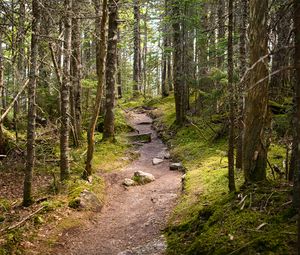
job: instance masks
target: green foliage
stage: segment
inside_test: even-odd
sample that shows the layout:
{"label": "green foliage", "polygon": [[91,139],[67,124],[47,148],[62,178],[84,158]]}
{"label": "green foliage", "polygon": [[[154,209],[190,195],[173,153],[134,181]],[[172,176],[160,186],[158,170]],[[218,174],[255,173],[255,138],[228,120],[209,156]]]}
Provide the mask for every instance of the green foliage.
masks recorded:
{"label": "green foliage", "polygon": [[75,209],[79,208],[80,204],[80,199],[78,198],[73,198],[73,200],[72,198],[68,204],[69,207]]}
{"label": "green foliage", "polygon": [[75,178],[68,181],[68,197],[72,199],[74,199],[78,197],[84,190],[88,190],[95,193],[101,201],[102,199],[103,201],[104,182],[102,178],[94,174],[92,182],[90,183],[84,180]]}
{"label": "green foliage", "polygon": [[1,240],[1,243],[3,243],[0,248],[0,255],[8,255],[12,254],[19,255],[24,254],[24,250],[23,249],[20,245],[20,241],[22,240],[22,232],[18,229],[11,231],[5,235],[5,240]]}
{"label": "green foliage", "polygon": [[97,80],[95,79],[90,79],[86,78],[88,79],[83,79],[81,82],[83,88],[96,88],[97,86]]}
{"label": "green foliage", "polygon": [[209,75],[214,81],[218,81],[219,82],[223,80],[227,81],[227,73],[218,68],[212,68],[210,72],[210,75]]}
{"label": "green foliage", "polygon": [[284,137],[290,129],[290,125],[291,121],[289,115],[287,114],[279,114],[273,116],[273,121],[272,127],[273,129],[276,133],[278,138]]}
{"label": "green foliage", "polygon": [[44,208],[44,211],[48,212],[56,210],[56,209],[61,207],[65,204],[64,203],[62,200],[58,199],[56,200],[51,200],[42,202],[41,204]]}

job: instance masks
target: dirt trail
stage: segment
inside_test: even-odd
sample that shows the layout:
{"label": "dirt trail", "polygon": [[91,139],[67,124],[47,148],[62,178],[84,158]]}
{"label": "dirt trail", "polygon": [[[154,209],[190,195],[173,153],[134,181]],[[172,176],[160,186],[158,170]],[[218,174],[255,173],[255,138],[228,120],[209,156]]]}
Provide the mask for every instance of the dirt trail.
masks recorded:
{"label": "dirt trail", "polygon": [[[52,254],[100,255],[104,254],[115,255],[135,255],[140,254],[155,255],[164,254],[165,246],[164,240],[161,235],[161,231],[165,226],[167,219],[175,204],[180,191],[180,172],[169,171],[169,163],[167,159],[161,164],[154,166],[152,164],[152,159],[166,149],[164,145],[157,137],[150,124],[139,125],[152,120],[144,114],[130,112],[130,118],[131,124],[141,133],[152,132],[152,142],[139,147],[140,157],[121,171],[105,175],[105,178],[108,186],[107,193],[107,201],[101,212],[96,217],[90,225],[78,229],[71,229],[63,234],[55,248]],[[125,189],[122,185],[124,178],[130,178],[134,172],[139,170],[150,173],[155,176],[156,180],[143,186],[136,186]]]}

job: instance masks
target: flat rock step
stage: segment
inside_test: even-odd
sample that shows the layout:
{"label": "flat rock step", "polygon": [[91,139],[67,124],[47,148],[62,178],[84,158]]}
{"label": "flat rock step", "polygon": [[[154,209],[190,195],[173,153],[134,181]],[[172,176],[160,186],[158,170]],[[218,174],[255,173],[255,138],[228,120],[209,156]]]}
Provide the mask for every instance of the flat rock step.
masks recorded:
{"label": "flat rock step", "polygon": [[183,171],[184,169],[183,165],[181,164],[183,163],[171,163],[169,167],[171,171]]}
{"label": "flat rock step", "polygon": [[152,140],[152,133],[144,133],[142,134],[136,134],[127,136],[128,139],[133,142],[146,143],[150,143]]}

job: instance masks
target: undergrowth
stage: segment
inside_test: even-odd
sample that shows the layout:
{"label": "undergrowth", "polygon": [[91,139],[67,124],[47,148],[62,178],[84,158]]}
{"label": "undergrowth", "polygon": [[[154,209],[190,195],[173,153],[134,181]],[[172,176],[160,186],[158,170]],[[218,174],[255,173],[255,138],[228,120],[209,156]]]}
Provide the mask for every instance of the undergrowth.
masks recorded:
{"label": "undergrowth", "polygon": [[[216,137],[214,133],[222,128],[221,124],[212,124],[206,119],[193,117],[193,125],[187,125],[183,128],[179,129],[174,126],[175,115],[173,97],[164,99],[158,99],[150,102],[149,105],[156,107],[152,114],[157,117],[155,124],[159,131],[161,136],[170,146],[172,158],[181,159],[187,170],[183,194],[171,217],[169,225],[165,231],[168,245],[168,254],[204,254],[296,254],[296,214],[291,205],[291,186],[277,176],[275,181],[268,168],[268,181],[260,185],[245,186],[242,172],[236,172],[236,183],[238,190],[235,194],[228,194],[227,154],[227,146],[226,137]],[[270,163],[280,166],[285,157],[285,149],[277,144],[271,144],[269,154]]]}
{"label": "undergrowth", "polygon": [[[83,190],[88,190],[94,193],[102,203],[105,197],[105,186],[103,178],[98,173],[116,171],[132,161],[136,156],[126,138],[126,133],[131,131],[132,127],[127,124],[124,112],[121,108],[117,108],[115,116],[116,118],[116,141],[112,143],[102,141],[102,133],[98,132],[95,133],[95,148],[93,160],[93,167],[94,173],[91,183],[80,179],[85,166],[85,161],[87,149],[86,144],[86,133],[83,134],[81,144],[78,148],[72,147],[70,151],[70,162],[71,166],[70,179],[62,184],[59,181],[59,139],[54,139],[57,133],[48,133],[39,140],[37,144],[37,157],[35,174],[42,174],[48,176],[52,179],[50,187],[39,188],[34,195],[36,200],[43,198],[41,202],[36,203],[26,210],[20,206],[21,200],[15,201],[0,198],[0,255],[15,254],[26,254],[32,249],[39,239],[42,243],[44,238],[39,237],[40,232],[54,224],[56,226],[52,232],[50,231],[49,235],[43,245],[48,247],[39,247],[39,249],[47,249],[57,241],[58,234],[69,228],[79,226],[84,218],[75,218],[69,213],[73,210],[67,206],[79,196]],[[32,211],[40,207],[44,208],[40,212],[36,214],[17,228],[10,231],[5,230],[10,226],[22,220]]]}

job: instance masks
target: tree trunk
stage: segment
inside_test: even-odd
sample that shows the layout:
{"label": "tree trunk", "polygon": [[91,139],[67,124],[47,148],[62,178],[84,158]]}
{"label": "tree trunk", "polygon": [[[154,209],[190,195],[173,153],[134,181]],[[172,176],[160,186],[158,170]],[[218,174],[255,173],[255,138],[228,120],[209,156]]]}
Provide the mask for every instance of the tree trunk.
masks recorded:
{"label": "tree trunk", "polygon": [[91,49],[92,47],[90,39],[89,34],[88,28],[85,28],[83,34],[84,39],[83,46],[83,55],[84,77],[89,75],[91,70],[90,71],[91,63]]}
{"label": "tree trunk", "polygon": [[[3,59],[2,42],[2,32],[0,29],[0,96],[3,96],[4,84],[4,70]],[[4,154],[6,153],[4,147],[4,143],[5,143],[3,134],[2,129],[2,123],[0,123],[0,154]],[[0,104],[0,112],[1,116],[4,110],[3,107],[4,106]]]}
{"label": "tree trunk", "polygon": [[[297,175],[296,177],[297,185],[294,185],[295,192],[293,193],[296,194],[297,192],[298,202],[299,202],[300,194],[300,0],[294,0],[294,17],[295,39],[295,68],[296,66],[295,73],[295,94],[296,102],[295,100],[296,106],[296,128],[297,150],[297,169],[296,167]],[[298,206],[298,243],[297,241],[298,249],[298,254],[300,254],[300,208],[299,203],[296,206]]]}
{"label": "tree trunk", "polygon": [[[25,68],[24,55],[25,51],[24,42],[26,37],[25,32],[25,23],[24,19],[25,15],[25,4],[24,0],[20,0],[22,1],[19,1],[19,9],[18,22],[16,27],[17,31],[18,29],[16,38],[13,37],[12,41],[13,47],[14,48],[16,49],[12,49],[13,53],[13,66],[14,70],[13,81],[15,89],[16,89],[15,94],[16,94],[19,89],[17,85],[22,84],[24,78],[25,72],[24,73]],[[19,138],[18,131],[19,133],[19,117],[18,117],[20,109],[19,110],[20,99],[16,100],[14,106],[13,117],[15,132],[16,142],[18,142]],[[15,60],[16,62],[16,68],[15,65]],[[12,4],[13,8],[14,4]]]}
{"label": "tree trunk", "polygon": [[[236,169],[242,169],[243,167],[243,117],[244,113],[243,104],[244,99],[243,96],[245,84],[242,81],[237,89],[238,93],[238,98],[237,96],[238,104],[238,124],[237,133],[238,131],[236,142]],[[240,14],[241,18],[240,21],[240,35],[239,52],[239,56],[240,68],[239,66],[240,74],[240,80],[245,73],[247,68],[246,53],[246,40],[247,28],[248,0],[241,0],[240,10],[241,10]]]}
{"label": "tree trunk", "polygon": [[72,21],[71,17],[72,5],[72,0],[65,0],[64,6],[66,13],[64,19],[64,46],[63,50],[64,55],[63,64],[63,76],[61,88],[61,117],[60,140],[60,164],[61,182],[69,178],[70,167],[69,160],[69,141],[70,111],[70,71],[71,49],[71,31]]}
{"label": "tree trunk", "polygon": [[29,206],[32,202],[32,178],[34,166],[35,156],[35,137],[36,105],[36,90],[38,62],[38,46],[39,24],[39,0],[32,0],[32,14],[33,18],[32,25],[31,46],[30,67],[29,79],[28,92],[28,112],[27,135],[27,147],[26,164],[24,181],[23,200],[23,206]]}
{"label": "tree trunk", "polygon": [[[87,157],[85,169],[83,174],[83,178],[86,179],[92,174],[92,162],[94,150],[94,134],[100,110],[102,96],[103,92],[103,88],[105,72],[105,63],[107,39],[106,36],[107,14],[107,0],[103,0],[102,7],[102,17],[100,22],[100,17],[99,12],[100,8],[100,4],[99,0],[94,0],[95,7],[97,16],[96,23],[96,36],[97,34],[96,51],[97,70],[98,80],[97,91],[96,98],[92,115],[89,126],[87,137],[88,148],[87,153]],[[100,24],[100,30],[99,27],[99,22]]]}
{"label": "tree trunk", "polygon": [[224,57],[223,42],[225,39],[225,14],[224,16],[225,8],[225,4],[224,0],[218,0],[218,51],[217,64],[218,68],[222,68],[224,65]]}
{"label": "tree trunk", "polygon": [[114,141],[115,137],[114,122],[114,116],[115,94],[116,74],[117,54],[118,32],[118,0],[109,0],[109,14],[108,37],[108,42],[109,42],[107,50],[106,75],[106,111],[104,119],[104,123],[103,140],[109,140]]}
{"label": "tree trunk", "polygon": [[148,4],[146,7],[146,11],[144,17],[144,40],[143,45],[144,43],[143,50],[143,66],[142,70],[143,82],[143,91],[144,97],[146,97],[148,86],[148,77],[147,73],[148,71],[147,66],[148,56],[148,26],[147,22],[148,14]]}
{"label": "tree trunk", "polygon": [[234,116],[235,112],[234,101],[234,96],[233,73],[233,67],[234,69],[233,62],[233,11],[234,13],[233,4],[233,0],[229,0],[229,7],[228,12],[229,10],[228,32],[228,81],[229,103],[229,107],[230,111],[229,116],[230,123],[229,132],[228,157],[228,166],[229,186],[229,190],[230,192],[234,192],[236,190],[235,186],[234,167],[234,128],[235,122],[234,124],[235,119]]}
{"label": "tree trunk", "polygon": [[184,104],[185,100],[185,92],[183,80],[182,53],[182,32],[180,22],[181,13],[180,10],[180,1],[176,0],[172,0],[172,16],[173,38],[173,46],[174,52],[173,58],[174,58],[173,62],[173,66],[174,74],[173,72],[174,88],[175,99],[176,119],[176,124],[180,126],[184,124],[185,120],[185,116],[186,108]]}
{"label": "tree trunk", "polygon": [[246,183],[251,182],[257,182],[265,180],[266,176],[267,156],[267,142],[265,138],[265,130],[267,118],[268,94],[268,80],[265,80],[258,85],[255,83],[268,76],[268,62],[259,60],[268,53],[268,49],[267,45],[268,41],[267,21],[268,7],[268,1],[254,0],[250,0],[250,66],[255,65],[250,75],[248,91],[245,104],[245,125],[243,145],[243,165]]}
{"label": "tree trunk", "polygon": [[[167,76],[166,80],[167,79],[169,91],[173,91],[173,81],[172,74],[173,76],[172,71],[172,65],[171,61],[172,57],[172,53],[169,53],[167,56]],[[173,46],[171,44],[171,40],[172,42],[171,37],[169,33],[168,38],[168,43],[169,47]]]}
{"label": "tree trunk", "polygon": [[134,38],[134,50],[133,71],[133,83],[134,81],[133,88],[133,95],[134,97],[138,96],[140,92],[141,74],[141,56],[140,35],[140,4],[139,0],[135,0],[133,1],[134,15],[134,32],[133,30]]}
{"label": "tree trunk", "polygon": [[[162,79],[161,83],[162,85],[162,97],[166,97],[169,96],[169,92],[167,76],[167,57],[165,52],[163,52],[162,61],[162,75],[161,73]],[[167,40],[164,37],[164,48],[168,47],[167,46],[165,41]]]}
{"label": "tree trunk", "polygon": [[[290,33],[291,22],[291,18],[290,11],[286,10],[285,6],[286,0],[279,0],[278,3],[280,6],[276,12],[275,17],[276,22],[273,22],[276,24],[274,33],[275,41],[275,45],[274,49],[275,53],[272,58],[272,73],[276,71],[284,68],[289,65],[289,49],[285,46],[289,45],[290,37],[286,35]],[[288,71],[283,71],[271,76],[270,83],[270,98],[280,103],[284,103],[284,97],[288,96],[290,91],[288,84],[289,82]]]}
{"label": "tree trunk", "polygon": [[[121,50],[117,49],[117,85],[118,97],[120,100],[123,96],[122,85],[122,81],[121,64],[121,60],[120,51]],[[120,39],[120,29],[118,29],[118,42]]]}
{"label": "tree trunk", "polygon": [[[295,207],[300,209],[300,156],[299,158],[300,152],[300,146],[299,148],[300,140],[300,58],[299,60],[300,52],[300,27],[299,29],[300,21],[300,17],[299,13],[300,7],[300,0],[294,0],[294,18],[295,40],[295,54],[294,58],[295,70],[295,84],[294,88],[295,92],[294,99],[294,103],[295,107],[294,112],[293,125],[295,129],[293,140],[292,153],[291,164],[291,168],[294,173],[294,187],[293,202]],[[300,231],[300,225],[299,228]]]}
{"label": "tree trunk", "polygon": [[72,107],[71,111],[72,115],[72,123],[74,128],[74,132],[76,140],[74,141],[77,146],[78,142],[77,140],[81,138],[81,79],[82,75],[81,60],[81,37],[80,20],[78,16],[80,12],[80,5],[77,0],[74,2],[73,11],[75,16],[72,20],[72,57],[71,62],[72,84],[70,91],[72,95],[72,101],[71,99]]}

